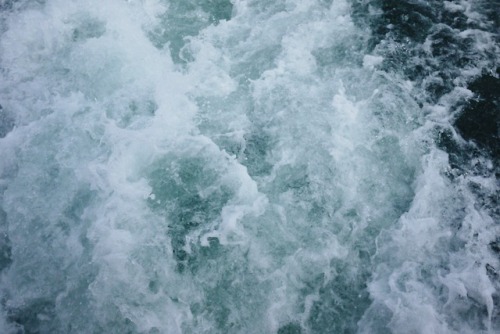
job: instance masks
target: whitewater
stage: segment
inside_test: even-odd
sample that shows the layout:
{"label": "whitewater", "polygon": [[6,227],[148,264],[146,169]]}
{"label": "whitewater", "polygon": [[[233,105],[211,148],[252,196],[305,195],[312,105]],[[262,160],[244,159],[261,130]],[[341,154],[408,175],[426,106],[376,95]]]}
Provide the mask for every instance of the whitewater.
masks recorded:
{"label": "whitewater", "polygon": [[369,333],[498,333],[500,329],[500,209],[499,174],[500,52],[499,1],[339,0],[0,0],[0,333],[240,333],[244,334]]}

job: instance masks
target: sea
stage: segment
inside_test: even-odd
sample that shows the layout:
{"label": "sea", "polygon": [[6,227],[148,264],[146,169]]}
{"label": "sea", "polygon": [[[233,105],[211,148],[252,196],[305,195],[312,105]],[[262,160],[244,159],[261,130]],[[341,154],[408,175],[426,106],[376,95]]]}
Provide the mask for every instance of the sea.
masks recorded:
{"label": "sea", "polygon": [[500,333],[500,0],[0,0],[0,334],[50,333],[241,334],[395,334]]}

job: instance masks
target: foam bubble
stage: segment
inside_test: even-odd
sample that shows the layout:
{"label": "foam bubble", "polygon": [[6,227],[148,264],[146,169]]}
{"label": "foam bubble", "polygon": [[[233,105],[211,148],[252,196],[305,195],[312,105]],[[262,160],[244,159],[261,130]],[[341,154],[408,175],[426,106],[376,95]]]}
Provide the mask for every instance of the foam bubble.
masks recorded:
{"label": "foam bubble", "polygon": [[[458,69],[452,88],[432,102],[422,88],[446,81],[431,75],[420,81],[395,72],[387,65],[408,50],[389,38],[374,49],[371,31],[356,21],[348,1],[114,1],[107,2],[50,0],[39,4],[18,3],[4,13],[0,53],[0,202],[0,279],[0,329],[6,332],[255,333],[392,332],[468,332],[497,330],[495,274],[500,265],[490,248],[498,231],[487,205],[480,206],[479,197],[494,194],[498,186],[485,157],[474,162],[488,167],[489,173],[470,175],[452,169],[449,155],[437,147],[436,133],[450,127],[456,114],[452,107],[473,97],[463,83],[492,62],[485,57],[492,49],[492,36],[480,29],[466,29],[456,35],[456,40],[474,39],[478,65]],[[423,46],[420,60],[432,63],[437,39],[429,37]],[[446,10],[473,16],[467,4],[446,2]],[[366,10],[377,17],[385,13],[374,5]],[[446,35],[450,31],[438,25],[433,32]],[[468,144],[452,132],[460,145]]]}

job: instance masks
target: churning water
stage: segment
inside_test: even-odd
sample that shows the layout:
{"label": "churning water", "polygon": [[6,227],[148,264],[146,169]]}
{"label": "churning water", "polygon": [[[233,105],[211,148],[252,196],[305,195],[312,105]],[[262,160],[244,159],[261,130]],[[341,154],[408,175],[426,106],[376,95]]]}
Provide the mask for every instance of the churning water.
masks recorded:
{"label": "churning water", "polygon": [[0,0],[0,333],[194,333],[491,333],[500,331],[499,110],[499,0],[482,1],[356,0]]}

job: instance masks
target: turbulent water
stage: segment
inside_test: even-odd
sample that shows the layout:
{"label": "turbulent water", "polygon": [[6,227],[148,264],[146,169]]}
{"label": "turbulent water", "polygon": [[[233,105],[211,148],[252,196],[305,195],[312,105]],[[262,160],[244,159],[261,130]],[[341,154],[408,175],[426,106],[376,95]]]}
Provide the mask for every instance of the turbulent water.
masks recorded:
{"label": "turbulent water", "polygon": [[273,0],[0,0],[0,333],[290,333],[494,333],[500,331],[500,203],[499,193],[500,37],[500,3],[496,0]]}

